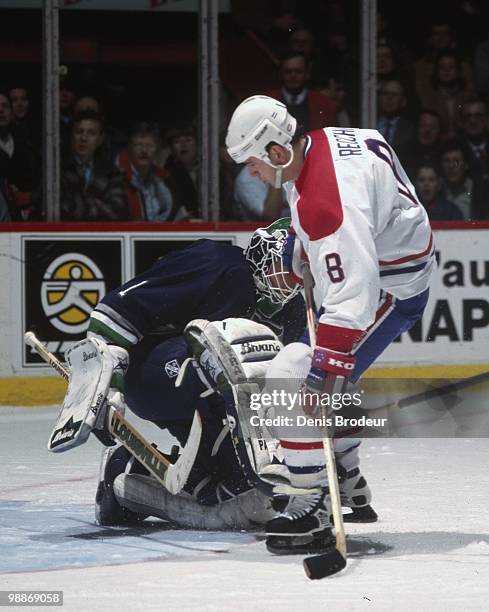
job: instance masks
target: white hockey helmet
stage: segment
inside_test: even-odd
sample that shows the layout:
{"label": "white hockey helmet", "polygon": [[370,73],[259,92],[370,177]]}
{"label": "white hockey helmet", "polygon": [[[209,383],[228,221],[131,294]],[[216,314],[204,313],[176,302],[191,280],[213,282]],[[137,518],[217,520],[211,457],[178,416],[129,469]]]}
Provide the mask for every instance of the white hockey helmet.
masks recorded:
{"label": "white hockey helmet", "polygon": [[272,141],[285,147],[292,153],[291,141],[296,130],[297,120],[288,113],[286,106],[282,103],[268,96],[258,95],[247,98],[235,110],[229,124],[226,139],[226,147],[231,158],[237,163],[244,163],[251,157],[256,157],[275,167],[272,163],[266,148]]}

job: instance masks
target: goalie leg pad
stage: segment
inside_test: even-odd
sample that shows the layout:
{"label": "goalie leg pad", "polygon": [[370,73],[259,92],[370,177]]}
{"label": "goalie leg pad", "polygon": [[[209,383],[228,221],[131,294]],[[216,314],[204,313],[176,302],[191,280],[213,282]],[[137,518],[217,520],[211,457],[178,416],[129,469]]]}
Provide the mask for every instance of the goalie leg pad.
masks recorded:
{"label": "goalie leg pad", "polygon": [[264,524],[274,516],[275,512],[271,507],[270,499],[255,489],[250,490],[222,503],[212,506],[203,506],[193,499],[184,494],[174,495],[169,493],[154,479],[143,475],[133,474],[120,474],[114,482],[114,493],[119,503],[130,510],[167,520],[183,528],[211,530],[231,530],[252,529]]}
{"label": "goalie leg pad", "polygon": [[185,327],[185,334],[194,355],[198,360],[204,372],[214,383],[217,387],[245,383],[250,379],[263,378],[270,362],[282,349],[282,345],[273,331],[264,325],[246,319],[232,318],[216,322],[198,319],[192,321]]}
{"label": "goalie leg pad", "polygon": [[79,342],[66,353],[67,363],[70,369],[70,377],[68,389],[64,400],[62,409],[48,443],[48,449],[55,452],[61,452],[84,443],[87,439],[90,433],[104,417],[103,408],[108,391],[114,369],[114,359],[107,345],[101,340],[93,338],[88,338]]}

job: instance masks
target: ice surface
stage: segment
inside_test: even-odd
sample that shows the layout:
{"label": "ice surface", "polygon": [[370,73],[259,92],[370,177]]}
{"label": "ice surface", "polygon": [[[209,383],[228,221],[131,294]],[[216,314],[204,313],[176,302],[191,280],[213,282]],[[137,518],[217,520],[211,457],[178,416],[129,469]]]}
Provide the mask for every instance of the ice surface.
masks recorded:
{"label": "ice surface", "polygon": [[[364,441],[361,453],[363,470],[374,492],[374,505],[381,518],[377,524],[347,526],[350,556],[346,570],[334,576],[317,582],[308,581],[302,569],[301,557],[274,557],[265,552],[264,543],[257,534],[178,531],[155,519],[138,528],[103,528],[94,524],[93,504],[101,445],[94,439],[81,447],[58,455],[47,452],[46,443],[56,414],[52,408],[22,409],[0,408],[0,451],[2,465],[0,487],[0,590],[15,589],[64,590],[63,611],[184,611],[317,610],[460,611],[489,609],[489,508],[488,439],[378,439]],[[150,440],[160,433],[148,428],[144,432]]]}

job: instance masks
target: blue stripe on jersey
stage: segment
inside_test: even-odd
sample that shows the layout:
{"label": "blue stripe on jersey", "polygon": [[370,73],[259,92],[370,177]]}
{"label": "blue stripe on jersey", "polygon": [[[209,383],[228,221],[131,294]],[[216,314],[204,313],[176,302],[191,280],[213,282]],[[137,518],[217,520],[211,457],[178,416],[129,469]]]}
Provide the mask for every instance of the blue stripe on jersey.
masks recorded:
{"label": "blue stripe on jersey", "polygon": [[291,473],[296,474],[311,474],[319,472],[325,469],[325,465],[317,466],[307,466],[301,467],[295,466],[291,466],[287,464],[288,469]]}
{"label": "blue stripe on jersey", "polygon": [[429,260],[423,263],[413,266],[391,270],[383,270],[379,272],[381,277],[401,274],[405,274],[418,271],[423,269],[427,264]]}

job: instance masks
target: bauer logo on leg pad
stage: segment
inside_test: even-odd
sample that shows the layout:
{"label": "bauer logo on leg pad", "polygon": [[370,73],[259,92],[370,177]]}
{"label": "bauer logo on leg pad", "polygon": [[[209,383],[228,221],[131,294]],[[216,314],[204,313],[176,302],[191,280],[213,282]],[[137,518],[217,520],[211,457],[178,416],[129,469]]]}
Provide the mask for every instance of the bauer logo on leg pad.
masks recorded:
{"label": "bauer logo on leg pad", "polygon": [[260,340],[262,341],[246,342],[240,345],[240,355],[244,357],[251,354],[255,355],[260,354],[260,359],[272,358],[280,351],[282,347],[280,342],[271,342],[268,340]]}
{"label": "bauer logo on leg pad", "polygon": [[228,383],[233,384],[246,383],[249,377],[245,363],[263,364],[263,368],[253,367],[253,377],[264,376],[268,363],[282,350],[282,345],[273,331],[264,325],[250,320],[238,318],[230,318],[222,321],[212,322],[199,319],[191,321],[185,328],[185,332],[193,351],[194,355],[199,361],[203,369],[213,380],[217,381],[217,377],[222,371]]}

